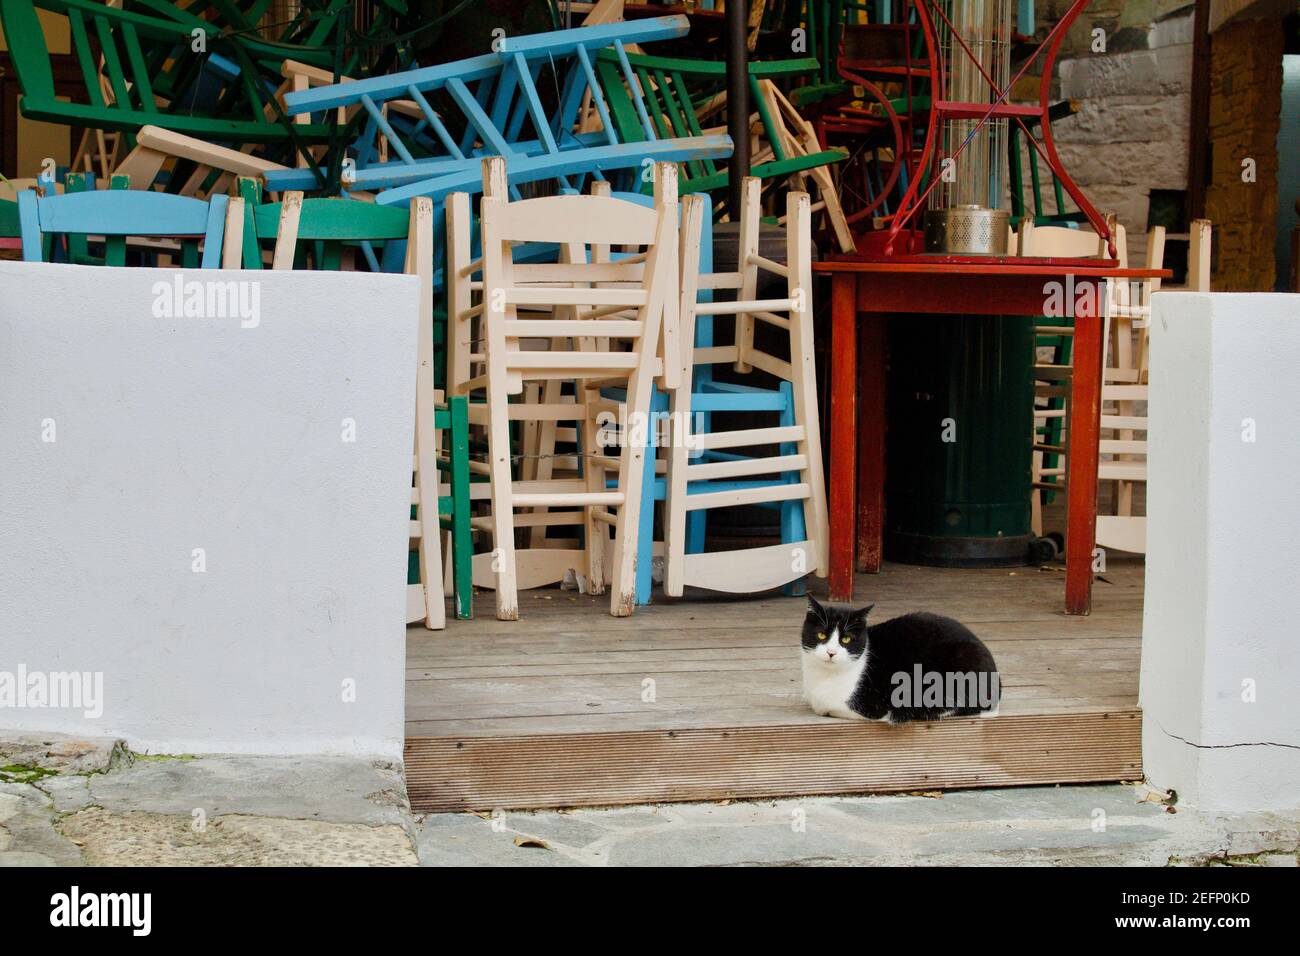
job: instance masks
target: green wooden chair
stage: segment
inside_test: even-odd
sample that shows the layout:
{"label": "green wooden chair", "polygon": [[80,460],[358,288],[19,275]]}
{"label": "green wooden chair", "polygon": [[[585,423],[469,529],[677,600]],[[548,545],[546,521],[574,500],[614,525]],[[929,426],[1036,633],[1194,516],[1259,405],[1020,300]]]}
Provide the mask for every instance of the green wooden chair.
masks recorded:
{"label": "green wooden chair", "polygon": [[[217,142],[248,143],[319,143],[329,141],[337,129],[331,124],[299,124],[267,118],[277,114],[271,91],[253,75],[240,77],[239,94],[223,97],[217,106],[219,115],[206,115],[189,103],[175,110],[158,102],[180,94],[186,72],[201,68],[204,58],[190,53],[194,29],[205,29],[210,51],[226,43],[212,25],[192,26],[169,19],[123,10],[87,0],[0,0],[0,16],[21,90],[20,108],[28,118],[95,129],[123,131],[130,137],[143,125],[149,124]],[[85,102],[70,102],[56,96],[50,49],[37,9],[66,19],[73,53],[87,90]],[[100,84],[101,70],[113,95],[105,96]],[[98,50],[92,50],[91,36],[97,41]]]}
{"label": "green wooden chair", "polygon": [[[1044,201],[1044,193],[1039,164],[1039,147],[1034,140],[1034,131],[1039,125],[1038,117],[1030,117],[1023,120],[1025,127],[1023,131],[1018,123],[1008,124],[1008,166],[1011,207],[1011,225],[1016,229],[1027,216],[1032,216],[1035,226],[1060,225],[1087,223],[1087,215],[1076,209],[1070,210],[1060,179],[1051,173],[1052,198],[1054,202],[1054,210],[1049,212]],[[1052,122],[1074,115],[1080,107],[1076,101],[1066,100],[1055,104],[1048,110]],[[1028,209],[1025,200],[1024,164],[1029,169],[1032,210]]]}
{"label": "green wooden chair", "polygon": [[0,200],[0,250],[21,250],[21,232],[17,202],[9,200]]}
{"label": "green wooden chair", "polygon": [[284,13],[283,3],[277,11],[275,0],[125,0],[125,9],[136,9],[176,20],[190,28],[207,25],[236,37],[246,52],[274,78],[286,58],[343,74],[359,77],[371,74],[364,68],[378,49],[389,55],[376,57],[376,65],[405,67],[412,53],[411,40],[425,37],[447,19],[447,15],[420,16],[418,28],[402,30],[402,15],[415,22],[406,0],[376,0],[368,5],[367,25],[361,28],[354,15],[357,0],[301,0],[289,8],[289,19],[261,26],[265,17]]}
{"label": "green wooden chair", "polygon": [[[260,203],[260,184],[250,179],[239,180],[240,197],[232,201],[227,230],[238,229],[242,238],[226,266],[262,270],[268,243],[273,269],[306,268],[340,270],[347,257],[361,257],[372,272],[406,272],[422,279],[422,309],[411,530],[412,553],[408,571],[408,622],[423,620],[429,629],[440,629],[445,623],[440,531],[451,531],[451,582],[457,618],[471,619],[473,605],[468,406],[464,397],[441,402],[434,386],[432,203],[426,199],[413,201],[409,210],[342,198],[303,199],[300,192],[288,192],[278,203]],[[424,511],[424,502],[437,501],[436,513]],[[444,483],[449,493],[439,492]]]}
{"label": "green wooden chair", "polygon": [[[702,121],[722,106],[718,95],[725,87],[726,66],[721,62],[630,54],[620,50],[602,50],[597,57],[596,67],[608,107],[621,141],[627,143],[704,135]],[[813,74],[820,66],[815,58],[756,62],[749,64],[749,81],[752,103],[758,113],[773,158],[752,167],[750,175],[763,179],[784,178],[844,160],[848,153],[837,149],[791,153],[779,125],[781,118],[772,113],[768,97],[760,90],[760,81],[787,79]],[[683,194],[715,190],[728,185],[727,165],[704,158],[684,163],[680,189]]]}

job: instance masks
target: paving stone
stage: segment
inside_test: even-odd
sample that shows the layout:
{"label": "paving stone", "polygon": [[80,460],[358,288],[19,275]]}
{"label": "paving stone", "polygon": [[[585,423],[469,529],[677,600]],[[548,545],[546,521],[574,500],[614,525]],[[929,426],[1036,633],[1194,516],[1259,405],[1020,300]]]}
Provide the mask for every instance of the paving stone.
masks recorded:
{"label": "paving stone", "polygon": [[494,831],[490,822],[472,814],[438,814],[426,817],[417,837],[417,846],[421,864],[427,866],[500,866],[543,867],[583,865],[578,860],[557,850],[518,846],[514,843],[517,834],[509,831]]}
{"label": "paving stone", "polygon": [[853,838],[843,829],[810,823],[805,831],[796,831],[787,823],[716,827],[685,826],[650,832],[614,845],[610,852],[610,864],[647,866],[676,865],[689,858],[691,865],[717,866],[760,865],[831,865],[848,861],[865,862],[886,862],[896,850],[884,845],[870,845]]}
{"label": "paving stone", "polygon": [[72,812],[82,809],[90,803],[90,777],[84,775],[47,777],[31,784],[51,798],[54,811],[60,814]]}
{"label": "paving stone", "polygon": [[1164,808],[1156,804],[1139,804],[1133,787],[1124,785],[1105,786],[1014,788],[942,792],[940,797],[888,796],[849,798],[829,798],[834,806],[843,812],[876,822],[916,824],[1038,819],[1073,820],[1089,823],[1100,808],[1107,816],[1161,816]]}
{"label": "paving stone", "polygon": [[957,851],[968,854],[1031,850],[1094,849],[1138,844],[1157,840],[1167,835],[1164,831],[1144,825],[1125,826],[1109,825],[1104,831],[1096,832],[1087,826],[1060,828],[1023,827],[1010,824],[993,824],[983,828],[935,833],[919,841],[917,849],[921,855]]}
{"label": "paving stone", "polygon": [[0,786],[0,849],[5,865],[29,865],[22,862],[29,854],[32,860],[41,859],[48,861],[44,865],[78,865],[82,860],[76,847],[54,830],[55,811],[51,799],[32,785],[7,783]]}
{"label": "paving stone", "polygon": [[2,825],[8,820],[16,816],[22,810],[24,803],[23,797],[15,793],[6,793],[0,792],[0,825]]}
{"label": "paving stone", "polygon": [[[551,843],[574,847],[583,847],[612,836],[611,830],[603,825],[604,814],[518,813],[506,812],[500,819],[507,829],[517,834],[541,837]],[[482,821],[484,826],[491,826],[490,821]]]}

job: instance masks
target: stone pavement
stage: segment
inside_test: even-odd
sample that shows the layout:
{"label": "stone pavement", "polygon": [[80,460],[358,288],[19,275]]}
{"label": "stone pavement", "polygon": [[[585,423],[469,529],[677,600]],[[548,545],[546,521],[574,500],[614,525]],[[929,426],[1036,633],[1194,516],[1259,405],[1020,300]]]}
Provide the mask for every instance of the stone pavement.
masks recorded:
{"label": "stone pavement", "polygon": [[430,815],[422,820],[418,853],[423,865],[513,865],[536,866],[611,865],[1137,865],[1200,864],[1227,856],[1234,863],[1296,866],[1300,838],[1300,817],[1257,815],[1226,818],[1205,816],[1138,800],[1147,790],[1129,784],[995,789],[916,796],[825,797],[755,802],[685,804],[562,812]]}
{"label": "stone pavement", "polygon": [[[414,831],[400,768],[389,762],[340,757],[154,757],[131,754],[118,740],[69,741],[46,737],[0,743],[0,865],[415,865]],[[60,752],[80,751],[74,763]]]}
{"label": "stone pavement", "polygon": [[830,797],[562,811],[412,816],[400,769],[389,762],[339,757],[149,756],[133,754],[119,741],[39,737],[8,741],[0,733],[0,865],[428,865],[543,866],[624,865],[1155,865],[1216,863],[1295,866],[1300,845],[1300,815],[1211,816],[1147,801],[1145,787],[1129,785],[1039,787],[894,796]]}

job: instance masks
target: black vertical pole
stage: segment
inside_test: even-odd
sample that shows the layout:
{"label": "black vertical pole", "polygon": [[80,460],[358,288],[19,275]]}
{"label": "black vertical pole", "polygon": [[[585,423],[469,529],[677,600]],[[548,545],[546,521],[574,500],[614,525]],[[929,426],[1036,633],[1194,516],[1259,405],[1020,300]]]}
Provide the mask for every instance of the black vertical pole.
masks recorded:
{"label": "black vertical pole", "polygon": [[748,0],[727,0],[725,10],[725,37],[726,43],[728,132],[733,142],[733,153],[729,162],[729,178],[728,205],[733,221],[737,221],[740,206],[742,180],[750,171],[750,144],[748,127],[749,101],[747,35],[748,31]]}

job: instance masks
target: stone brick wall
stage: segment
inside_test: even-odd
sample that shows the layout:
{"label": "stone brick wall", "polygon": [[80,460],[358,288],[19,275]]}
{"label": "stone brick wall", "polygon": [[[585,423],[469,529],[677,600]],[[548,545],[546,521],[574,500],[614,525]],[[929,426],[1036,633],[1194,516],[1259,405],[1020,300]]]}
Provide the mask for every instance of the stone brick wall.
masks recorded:
{"label": "stone brick wall", "polygon": [[[1281,106],[1283,34],[1276,20],[1242,20],[1229,23],[1211,36],[1209,141],[1211,145],[1211,178],[1206,194],[1206,215],[1214,224],[1216,252],[1212,280],[1214,291],[1272,291],[1275,281],[1274,236],[1277,207],[1277,144]],[[1247,159],[1255,160],[1254,182],[1243,182],[1243,163]]]}
{"label": "stone brick wall", "polygon": [[[1068,33],[1054,77],[1052,99],[1072,99],[1080,111],[1053,124],[1054,139],[1066,170],[1102,215],[1115,213],[1128,232],[1130,262],[1140,263],[1145,255],[1150,192],[1154,190],[1186,190],[1192,59],[1192,8],[1183,0],[1094,0]],[[1049,0],[1037,9],[1036,33],[1041,39],[1065,11],[1069,0]],[[1013,99],[1036,99],[1042,77],[1027,77],[1016,87]],[[1105,34],[1105,52],[1094,52],[1092,30],[1100,28]]]}

